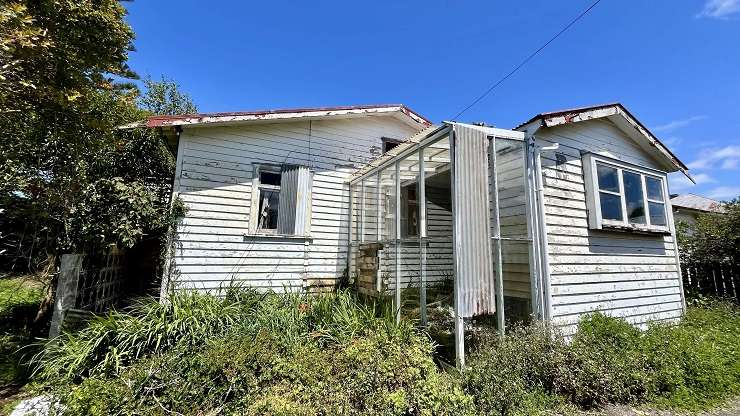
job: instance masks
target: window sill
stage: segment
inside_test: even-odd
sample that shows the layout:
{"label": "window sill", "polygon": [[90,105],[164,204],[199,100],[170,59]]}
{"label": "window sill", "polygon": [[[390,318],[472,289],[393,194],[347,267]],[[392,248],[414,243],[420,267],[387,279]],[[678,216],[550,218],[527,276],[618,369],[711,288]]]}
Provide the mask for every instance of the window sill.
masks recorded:
{"label": "window sill", "polygon": [[284,240],[312,240],[312,236],[308,235],[300,236],[302,235],[290,235],[270,233],[244,233],[243,236],[244,241],[255,239],[270,239],[277,240],[275,239]]}
{"label": "window sill", "polygon": [[636,225],[614,224],[605,223],[599,228],[605,231],[612,231],[627,232],[639,234],[666,235],[670,235],[671,233],[668,227],[653,227]]}

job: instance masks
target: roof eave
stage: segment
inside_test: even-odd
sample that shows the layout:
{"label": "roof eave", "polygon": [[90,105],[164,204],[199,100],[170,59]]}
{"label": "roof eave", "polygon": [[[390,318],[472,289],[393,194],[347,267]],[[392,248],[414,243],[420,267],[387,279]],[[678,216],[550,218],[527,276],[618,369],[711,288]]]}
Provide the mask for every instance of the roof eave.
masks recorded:
{"label": "roof eave", "polygon": [[200,114],[176,116],[152,116],[146,122],[146,127],[158,127],[187,126],[192,127],[210,125],[230,125],[263,121],[274,122],[289,120],[310,120],[317,119],[351,117],[367,115],[396,115],[396,118],[405,123],[417,127],[431,125],[430,121],[402,104],[395,105],[336,107],[305,109],[258,111],[242,113],[226,113]]}
{"label": "roof eave", "polygon": [[618,126],[628,133],[633,129],[639,136],[644,138],[663,158],[667,163],[683,173],[688,179],[695,183],[695,181],[688,171],[688,167],[682,162],[654,135],[620,103],[611,103],[597,106],[539,114],[528,121],[518,126],[516,130],[525,131],[530,135],[542,127],[550,127],[602,118],[609,118],[613,121],[623,120],[630,127]]}

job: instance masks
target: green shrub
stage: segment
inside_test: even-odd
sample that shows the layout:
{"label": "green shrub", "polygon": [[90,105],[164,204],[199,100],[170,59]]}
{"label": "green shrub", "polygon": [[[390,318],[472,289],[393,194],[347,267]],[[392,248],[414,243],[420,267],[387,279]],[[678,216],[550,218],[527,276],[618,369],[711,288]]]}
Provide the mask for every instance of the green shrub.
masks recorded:
{"label": "green shrub", "polygon": [[564,359],[566,344],[562,338],[551,334],[550,330],[541,324],[536,324],[528,326],[516,328],[502,337],[494,336],[486,341],[482,341],[480,347],[469,356],[466,370],[463,373],[463,383],[467,392],[472,396],[478,409],[485,414],[533,414],[560,402],[560,398],[552,394],[554,379],[559,371],[558,367]]}
{"label": "green shrub", "polygon": [[97,375],[83,380],[78,386],[67,384],[54,391],[73,414],[105,415],[114,410],[121,414],[163,414],[173,412],[185,414],[219,413],[257,415],[305,415],[338,414],[402,415],[407,414],[434,415],[471,414],[471,401],[453,377],[440,373],[432,359],[432,345],[428,339],[418,334],[379,330],[344,343],[321,345],[318,340],[290,346],[266,331],[255,335],[235,335],[213,340],[203,347],[198,349],[175,347],[168,352],[140,360],[115,376]]}
{"label": "green shrub", "polygon": [[463,385],[481,412],[489,414],[528,414],[563,405],[563,400],[582,408],[599,407],[610,403],[625,404],[649,403],[663,407],[694,410],[708,408],[740,392],[740,314],[737,308],[727,303],[707,302],[704,307],[691,307],[679,324],[654,324],[642,332],[623,320],[596,313],[584,317],[579,324],[578,331],[568,343],[537,325],[517,329],[500,338],[495,337],[485,343],[468,358],[469,367],[463,374]]}
{"label": "green shrub", "polygon": [[651,401],[662,406],[695,410],[715,405],[740,392],[740,317],[738,309],[730,304],[711,301],[702,306],[689,308],[681,323],[675,326],[653,325],[644,334],[641,347],[646,358],[650,379]]}
{"label": "green shrub", "polygon": [[644,401],[647,393],[647,377],[644,361],[640,347],[641,330],[620,319],[611,318],[597,312],[583,318],[579,324],[578,330],[565,352],[565,360],[557,369],[554,390],[567,397],[572,403],[585,408],[597,407],[610,403],[632,403]]}

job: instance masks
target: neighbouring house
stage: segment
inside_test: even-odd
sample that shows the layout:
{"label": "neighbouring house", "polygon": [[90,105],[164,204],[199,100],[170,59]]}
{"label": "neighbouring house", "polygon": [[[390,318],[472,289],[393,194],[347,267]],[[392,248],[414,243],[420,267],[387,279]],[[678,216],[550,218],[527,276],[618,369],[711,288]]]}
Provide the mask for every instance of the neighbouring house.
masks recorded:
{"label": "neighbouring house", "polygon": [[693,228],[696,224],[698,217],[703,214],[720,214],[724,212],[724,208],[722,202],[695,194],[688,193],[686,194],[672,194],[670,199],[673,210],[674,220],[677,222],[683,222],[687,224],[688,228],[687,232],[691,233]]}
{"label": "neighbouring house", "polygon": [[651,321],[669,321],[679,318],[685,308],[666,173],[680,171],[688,176],[688,168],[621,104],[609,104],[540,114],[511,130],[453,122],[435,124],[401,104],[151,117],[145,126],[162,129],[178,148],[174,192],[189,208],[177,229],[169,272],[163,281],[163,296],[173,289],[217,290],[233,284],[283,291],[329,291],[339,282],[347,282],[364,295],[393,297],[399,313],[408,313],[427,325],[445,299],[453,311],[458,357],[462,363],[462,341],[468,318],[492,314],[500,331],[506,323],[531,316],[550,321],[567,334],[572,334],[581,315],[596,310],[622,317],[640,327]]}

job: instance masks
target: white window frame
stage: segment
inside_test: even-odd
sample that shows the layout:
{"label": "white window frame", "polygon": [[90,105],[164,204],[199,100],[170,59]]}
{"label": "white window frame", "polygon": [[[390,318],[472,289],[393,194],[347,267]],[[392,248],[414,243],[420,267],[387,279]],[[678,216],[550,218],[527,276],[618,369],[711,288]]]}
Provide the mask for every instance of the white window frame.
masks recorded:
{"label": "white window frame", "polygon": [[254,174],[252,182],[252,192],[250,214],[250,226],[249,228],[250,234],[259,235],[273,235],[277,234],[277,229],[258,229],[259,219],[259,209],[261,190],[267,190],[276,191],[280,192],[281,187],[276,185],[262,184],[260,180],[261,174],[263,172],[275,173],[281,175],[282,175],[282,171],[281,166],[275,165],[260,164],[254,166]]}
{"label": "white window frame", "polygon": [[[666,234],[670,233],[671,220],[668,202],[667,176],[665,172],[625,162],[608,157],[586,152],[582,159],[586,192],[589,226],[592,229],[604,230],[605,229]],[[640,175],[646,224],[641,224],[630,223],[628,218],[623,176],[625,170],[635,173]],[[622,217],[621,221],[602,218],[600,192],[606,193],[620,197]],[[606,165],[617,170],[619,192],[599,189],[598,181],[597,164]],[[663,201],[648,199],[646,181],[647,176],[660,180],[663,197]],[[664,209],[665,225],[652,225],[649,210],[649,202],[661,203]]]}

